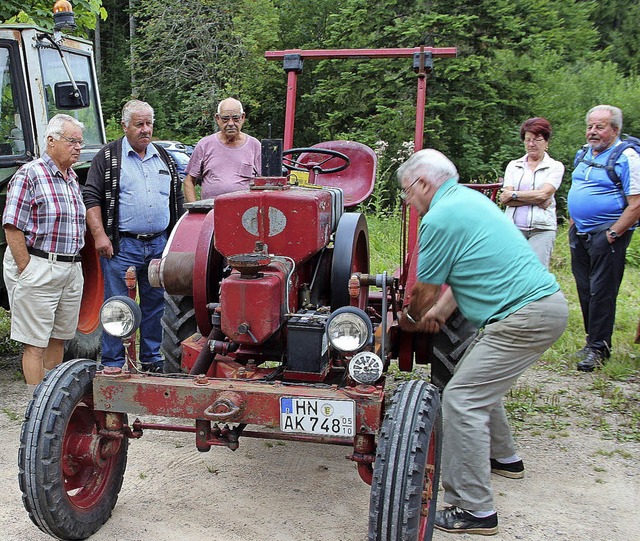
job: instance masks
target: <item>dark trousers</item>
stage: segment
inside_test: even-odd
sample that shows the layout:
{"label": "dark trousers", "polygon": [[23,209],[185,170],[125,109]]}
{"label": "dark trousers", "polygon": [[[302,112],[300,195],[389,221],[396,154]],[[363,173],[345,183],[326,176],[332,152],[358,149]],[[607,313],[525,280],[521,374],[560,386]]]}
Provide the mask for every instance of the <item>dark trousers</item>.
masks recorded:
{"label": "dark trousers", "polygon": [[576,283],[587,340],[587,346],[602,351],[608,358],[615,318],[617,296],[624,272],[626,251],[631,239],[633,232],[628,230],[612,244],[608,242],[605,229],[594,233],[579,234],[573,224],[569,230],[569,240],[572,270]]}

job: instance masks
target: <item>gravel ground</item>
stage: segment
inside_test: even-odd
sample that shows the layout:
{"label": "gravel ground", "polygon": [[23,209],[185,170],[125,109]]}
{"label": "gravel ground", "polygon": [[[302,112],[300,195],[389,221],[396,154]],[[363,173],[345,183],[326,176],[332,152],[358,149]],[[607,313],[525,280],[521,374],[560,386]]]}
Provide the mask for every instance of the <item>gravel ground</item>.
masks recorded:
{"label": "gravel ground", "polygon": [[[146,541],[366,541],[369,488],[359,478],[352,462],[345,460],[348,448],[321,445],[244,439],[236,452],[216,447],[206,454],[196,451],[192,435],[147,431],[144,437],[131,443],[123,487],[112,517],[91,540]],[[561,404],[573,405],[560,421],[545,426],[536,410],[523,416],[516,434],[520,453],[526,464],[526,477],[519,481],[493,476],[492,482],[500,520],[500,532],[492,538],[498,541],[520,539],[528,541],[632,541],[640,530],[640,442],[621,443],[603,438],[603,432],[594,428],[589,415],[607,415],[608,423],[623,422],[620,415],[602,413],[596,396],[588,390],[591,375],[559,374],[537,369],[526,372],[519,385],[544,397],[560,397]],[[17,453],[22,415],[28,400],[24,384],[16,377],[17,359],[0,359],[0,541],[35,541],[51,539],[32,524],[22,504],[17,479]],[[475,537],[435,532],[434,541],[471,539]],[[638,382],[630,382],[625,390],[638,396]]]}

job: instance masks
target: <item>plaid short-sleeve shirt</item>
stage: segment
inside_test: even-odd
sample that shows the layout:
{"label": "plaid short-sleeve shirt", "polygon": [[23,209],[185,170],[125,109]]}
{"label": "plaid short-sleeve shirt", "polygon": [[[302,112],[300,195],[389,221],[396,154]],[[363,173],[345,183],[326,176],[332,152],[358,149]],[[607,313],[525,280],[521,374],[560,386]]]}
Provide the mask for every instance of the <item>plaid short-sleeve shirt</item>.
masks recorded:
{"label": "plaid short-sleeve shirt", "polygon": [[24,232],[27,246],[53,253],[75,255],[83,248],[86,228],[86,211],[76,173],[68,168],[66,180],[51,158],[45,152],[41,158],[25,164],[15,173],[8,186],[7,199],[2,220],[3,225],[12,225]]}

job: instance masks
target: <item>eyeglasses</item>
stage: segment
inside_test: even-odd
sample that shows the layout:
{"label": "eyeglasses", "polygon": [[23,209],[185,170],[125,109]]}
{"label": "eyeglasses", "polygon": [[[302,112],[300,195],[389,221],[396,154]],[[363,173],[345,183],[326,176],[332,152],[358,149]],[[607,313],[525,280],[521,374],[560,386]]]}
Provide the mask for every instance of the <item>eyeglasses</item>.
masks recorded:
{"label": "eyeglasses", "polygon": [[218,117],[223,123],[227,123],[233,120],[234,122],[238,122],[242,119],[242,115],[235,115],[227,116],[229,115],[222,116],[218,115]]}
{"label": "eyeglasses", "polygon": [[418,177],[410,184],[406,187],[401,189],[400,193],[400,197],[404,202],[408,196],[408,191],[419,181],[421,177]]}
{"label": "eyeglasses", "polygon": [[525,145],[530,144],[538,144],[544,141],[545,139],[543,138],[545,137],[539,136],[535,138],[524,138],[523,141]]}
{"label": "eyeglasses", "polygon": [[60,134],[61,138],[62,138],[68,142],[71,146],[79,146],[82,150],[86,145],[84,141],[85,140],[70,138],[62,134]]}

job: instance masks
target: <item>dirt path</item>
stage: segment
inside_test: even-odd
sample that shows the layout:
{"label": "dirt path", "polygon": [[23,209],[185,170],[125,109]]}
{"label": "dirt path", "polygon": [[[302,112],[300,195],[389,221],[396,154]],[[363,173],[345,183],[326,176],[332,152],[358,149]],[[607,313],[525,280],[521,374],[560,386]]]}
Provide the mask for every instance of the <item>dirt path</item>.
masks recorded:
{"label": "dirt path", "polygon": [[[192,435],[148,431],[141,440],[130,443],[129,461],[121,494],[110,520],[90,540],[149,541],[366,541],[369,488],[360,480],[353,464],[344,458],[350,449],[342,447],[243,439],[236,453],[220,447],[201,454],[195,448]],[[517,439],[527,470],[524,480],[512,480],[493,476],[493,486],[500,519],[500,533],[492,538],[498,541],[633,541],[640,530],[640,443],[618,443],[602,439],[602,433],[586,428],[578,417],[570,425],[556,431],[521,430]],[[17,452],[22,410],[27,400],[23,383],[9,380],[6,374],[0,376],[0,541],[36,541],[52,539],[33,526],[22,505],[17,479]],[[539,386],[552,379],[557,386],[584,386],[584,380],[531,370],[523,378],[524,384]],[[460,541],[479,537],[435,532],[434,541]]]}

